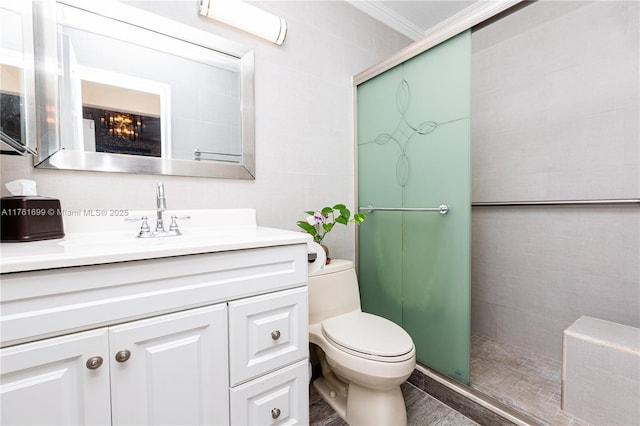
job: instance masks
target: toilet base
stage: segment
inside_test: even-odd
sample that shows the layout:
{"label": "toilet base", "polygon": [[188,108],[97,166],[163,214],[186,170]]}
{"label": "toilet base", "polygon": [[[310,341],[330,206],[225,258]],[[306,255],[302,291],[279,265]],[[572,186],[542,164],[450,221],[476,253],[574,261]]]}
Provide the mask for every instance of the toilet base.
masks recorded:
{"label": "toilet base", "polygon": [[324,378],[320,377],[313,382],[313,386],[323,398],[334,410],[338,415],[344,419],[346,418],[347,398],[337,393],[332,389]]}
{"label": "toilet base", "polygon": [[344,419],[352,426],[389,425],[402,426],[407,424],[406,409],[405,402],[399,386],[386,390],[379,390],[362,387],[354,383],[349,383],[348,398],[343,397],[335,392],[323,378],[319,378],[312,383],[316,389],[327,403]]}
{"label": "toilet base", "polygon": [[344,419],[352,426],[376,425],[403,426],[407,424],[406,409],[405,402],[400,387],[398,386],[385,390],[367,388],[350,382],[347,401],[347,415]]}

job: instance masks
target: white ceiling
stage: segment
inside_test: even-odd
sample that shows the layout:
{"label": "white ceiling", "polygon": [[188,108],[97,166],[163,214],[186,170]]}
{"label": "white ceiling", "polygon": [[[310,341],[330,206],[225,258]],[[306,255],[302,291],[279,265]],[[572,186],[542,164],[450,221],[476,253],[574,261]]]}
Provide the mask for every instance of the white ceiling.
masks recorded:
{"label": "white ceiling", "polygon": [[353,0],[347,0],[350,4],[401,33],[414,40],[421,39],[430,29],[474,4],[478,0]]}

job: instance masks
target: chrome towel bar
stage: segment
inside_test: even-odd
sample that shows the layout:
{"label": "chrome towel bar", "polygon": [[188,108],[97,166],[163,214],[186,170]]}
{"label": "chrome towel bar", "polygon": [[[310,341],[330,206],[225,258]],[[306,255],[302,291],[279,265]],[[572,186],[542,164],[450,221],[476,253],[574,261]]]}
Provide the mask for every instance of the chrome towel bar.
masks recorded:
{"label": "chrome towel bar", "polygon": [[[193,160],[198,161],[218,161],[223,162],[238,163],[242,157],[242,154],[236,154],[217,152],[207,151],[203,151],[197,148],[193,152],[194,157]],[[208,155],[214,157],[212,158],[204,157]]]}
{"label": "chrome towel bar", "polygon": [[449,210],[449,205],[443,204],[436,208],[391,208],[375,207],[371,205],[364,207],[359,207],[359,211],[365,211],[366,213],[370,213],[374,211],[391,211],[414,212],[438,212],[442,214],[447,214]]}
{"label": "chrome towel bar", "polygon": [[640,205],[640,199],[593,199],[589,200],[550,200],[528,201],[507,201],[485,202],[473,202],[472,207],[518,207],[541,206],[613,206],[629,206]]}

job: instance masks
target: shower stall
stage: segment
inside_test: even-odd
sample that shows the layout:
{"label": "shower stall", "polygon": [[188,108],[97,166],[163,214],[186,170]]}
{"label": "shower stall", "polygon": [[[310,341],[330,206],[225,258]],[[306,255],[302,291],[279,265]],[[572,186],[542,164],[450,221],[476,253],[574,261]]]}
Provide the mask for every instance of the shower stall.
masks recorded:
{"label": "shower stall", "polygon": [[[524,2],[506,11],[459,25],[445,36],[437,32],[382,64],[355,77],[356,105],[358,205],[370,214],[358,231],[358,261],[363,309],[386,317],[403,326],[415,341],[419,363],[546,424],[584,424],[561,408],[562,332],[583,315],[638,328],[640,324],[640,128],[639,122],[640,4],[634,1],[578,2]],[[640,369],[631,377],[640,379]]]}

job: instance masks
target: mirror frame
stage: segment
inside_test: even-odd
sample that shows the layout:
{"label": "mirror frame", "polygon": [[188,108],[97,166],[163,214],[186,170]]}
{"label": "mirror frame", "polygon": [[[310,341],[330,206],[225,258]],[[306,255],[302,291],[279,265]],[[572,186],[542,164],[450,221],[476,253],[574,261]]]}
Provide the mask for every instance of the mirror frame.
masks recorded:
{"label": "mirror frame", "polygon": [[[14,13],[20,16],[22,29],[21,36],[23,48],[22,49],[22,66],[23,80],[21,98],[22,106],[21,115],[22,140],[19,142],[27,148],[16,150],[17,149],[5,144],[4,141],[1,142],[3,154],[12,151],[19,155],[25,156],[32,153],[37,144],[36,133],[35,88],[33,47],[34,43],[33,36],[32,6],[30,1],[19,2],[8,0],[0,0],[0,6],[1,8]],[[4,151],[5,147],[10,148],[10,151]]]}
{"label": "mirror frame", "polygon": [[[116,1],[104,0],[98,2],[87,0],[33,0],[35,74],[36,130],[38,145],[38,154],[34,159],[34,167],[44,168],[189,176],[240,179],[255,179],[255,123],[254,78],[255,62],[253,50],[207,32]],[[240,64],[241,96],[240,104],[242,144],[242,158],[239,163],[186,160],[67,150],[62,148],[60,139],[59,112],[57,12],[58,4],[69,6],[201,46],[237,58]]]}

